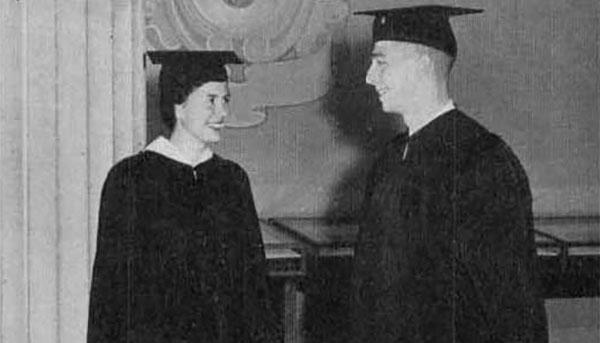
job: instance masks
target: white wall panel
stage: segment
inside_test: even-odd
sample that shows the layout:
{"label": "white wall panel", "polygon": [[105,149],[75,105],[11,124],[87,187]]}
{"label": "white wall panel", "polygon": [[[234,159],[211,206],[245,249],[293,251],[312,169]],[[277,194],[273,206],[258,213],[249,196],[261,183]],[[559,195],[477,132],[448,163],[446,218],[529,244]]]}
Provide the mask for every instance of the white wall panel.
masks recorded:
{"label": "white wall panel", "polygon": [[57,106],[58,110],[57,125],[57,191],[57,213],[59,232],[57,270],[58,268],[59,302],[59,342],[84,342],[86,337],[86,328],[88,288],[88,241],[88,204],[89,200],[88,185],[88,155],[94,151],[88,151],[88,132],[87,51],[87,14],[85,1],[57,0],[57,30],[56,34],[57,48]]}
{"label": "white wall panel", "polygon": [[96,229],[101,187],[107,172],[116,160],[131,154],[145,143],[145,97],[143,65],[142,1],[111,1],[38,0],[34,1],[3,1],[0,5],[0,113],[0,220],[1,226],[0,261],[0,343],[84,342],[86,334],[90,275],[95,251]]}
{"label": "white wall panel", "polygon": [[25,85],[22,78],[23,58],[23,37],[21,33],[21,19],[25,15],[23,3],[11,1],[1,1],[0,7],[0,66],[0,210],[0,342],[25,342],[27,338],[27,292],[26,279],[27,267],[25,255],[26,249],[26,221],[24,217],[25,186],[25,174],[23,168],[23,153],[25,143],[23,139],[25,106],[23,95],[25,91]]}
{"label": "white wall panel", "polygon": [[55,1],[43,0],[36,2],[25,2],[27,16],[24,23],[26,38],[25,76],[23,81],[27,83],[26,112],[26,163],[23,167],[27,177],[26,192],[27,196],[28,246],[27,254],[29,269],[28,282],[30,342],[45,342],[58,340],[58,267],[57,263],[58,251],[58,222],[57,153],[59,137],[57,131],[58,108],[57,103],[57,43],[56,30],[57,12]]}

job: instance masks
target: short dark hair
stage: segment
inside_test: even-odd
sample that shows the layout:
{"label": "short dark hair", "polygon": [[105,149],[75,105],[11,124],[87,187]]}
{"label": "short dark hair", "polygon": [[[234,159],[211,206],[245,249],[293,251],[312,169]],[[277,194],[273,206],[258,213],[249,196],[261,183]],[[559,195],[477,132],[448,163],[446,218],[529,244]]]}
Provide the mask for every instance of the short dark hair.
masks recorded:
{"label": "short dark hair", "polygon": [[164,66],[161,70],[159,77],[159,95],[160,93],[159,107],[162,120],[171,133],[176,125],[175,105],[182,105],[193,91],[208,82],[227,82],[227,75],[224,73],[210,72],[203,68],[184,64],[176,65]]}
{"label": "short dark hair", "polygon": [[453,67],[456,57],[449,54],[440,50],[423,45],[417,44],[414,45],[416,53],[422,56],[426,56],[433,64],[435,71],[436,75],[441,76],[448,78]]}

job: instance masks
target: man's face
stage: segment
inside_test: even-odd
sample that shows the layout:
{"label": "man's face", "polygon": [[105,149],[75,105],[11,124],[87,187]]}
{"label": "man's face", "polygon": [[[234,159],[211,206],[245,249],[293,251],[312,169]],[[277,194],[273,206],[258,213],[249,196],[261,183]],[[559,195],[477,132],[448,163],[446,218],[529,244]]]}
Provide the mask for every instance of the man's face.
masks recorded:
{"label": "man's face", "polygon": [[421,55],[417,53],[417,48],[416,44],[406,42],[388,41],[379,41],[375,43],[372,53],[372,61],[366,77],[366,82],[374,87],[378,94],[384,111],[391,113],[403,113],[409,103],[414,102],[415,92],[415,87],[417,86],[422,74]]}

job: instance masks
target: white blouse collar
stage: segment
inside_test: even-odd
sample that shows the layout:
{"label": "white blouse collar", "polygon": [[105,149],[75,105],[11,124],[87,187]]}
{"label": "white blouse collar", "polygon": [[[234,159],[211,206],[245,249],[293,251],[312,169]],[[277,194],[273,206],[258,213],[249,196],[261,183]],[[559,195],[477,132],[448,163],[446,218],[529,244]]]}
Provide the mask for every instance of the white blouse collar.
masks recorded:
{"label": "white blouse collar", "polygon": [[213,157],[213,153],[211,149],[207,148],[200,157],[197,163],[193,163],[182,154],[176,146],[163,136],[159,136],[148,145],[144,150],[154,152],[181,163],[194,167],[199,164],[208,160]]}

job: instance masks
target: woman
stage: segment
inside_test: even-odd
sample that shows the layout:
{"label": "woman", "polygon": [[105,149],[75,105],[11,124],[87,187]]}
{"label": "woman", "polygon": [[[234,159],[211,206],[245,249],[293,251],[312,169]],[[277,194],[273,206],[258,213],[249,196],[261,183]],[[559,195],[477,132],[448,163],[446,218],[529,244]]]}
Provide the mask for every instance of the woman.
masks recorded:
{"label": "woman", "polygon": [[258,222],[247,175],[240,166],[213,153],[207,144],[220,140],[220,130],[228,113],[229,91],[224,63],[240,63],[232,52],[153,52],[150,59],[162,64],[159,82],[161,116],[171,131],[170,139],[159,137],[143,151],[118,163],[110,172],[104,185],[101,202],[97,250],[93,273],[88,334],[88,343],[105,342],[259,342],[272,341],[275,321],[268,307],[264,252]]}

